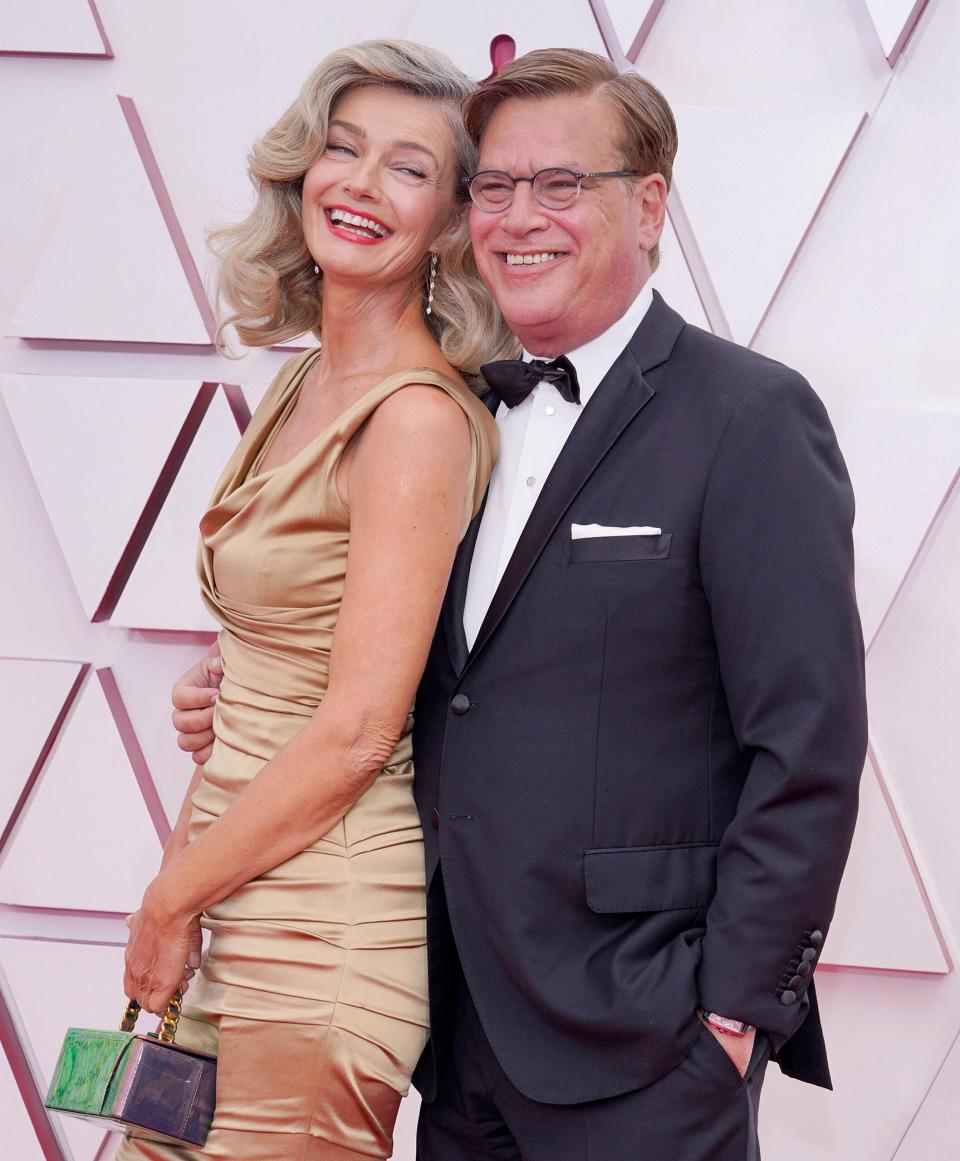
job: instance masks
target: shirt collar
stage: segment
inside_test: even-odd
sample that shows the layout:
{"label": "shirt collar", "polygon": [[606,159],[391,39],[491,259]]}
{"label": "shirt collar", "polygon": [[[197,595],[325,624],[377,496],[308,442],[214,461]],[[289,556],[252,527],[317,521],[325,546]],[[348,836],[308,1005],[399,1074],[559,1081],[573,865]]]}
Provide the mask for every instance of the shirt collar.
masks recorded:
{"label": "shirt collar", "polygon": [[[653,302],[653,289],[648,280],[624,314],[605,331],[574,350],[563,352],[575,367],[580,387],[581,404],[585,406],[610,368],[627,345]],[[522,353],[525,361],[535,357],[524,349]]]}

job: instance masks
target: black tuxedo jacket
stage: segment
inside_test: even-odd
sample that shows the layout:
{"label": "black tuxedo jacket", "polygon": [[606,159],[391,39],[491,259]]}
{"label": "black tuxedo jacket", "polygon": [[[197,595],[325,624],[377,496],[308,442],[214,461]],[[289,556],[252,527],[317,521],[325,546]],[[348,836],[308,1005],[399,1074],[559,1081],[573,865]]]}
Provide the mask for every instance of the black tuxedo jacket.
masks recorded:
{"label": "black tuxedo jacket", "polygon": [[[852,491],[824,406],[797,372],[688,325],[656,295],[648,314],[583,411],[544,486],[469,653],[461,622],[478,517],[461,546],[415,706],[416,794],[424,826],[431,909],[428,926],[434,1053],[442,1051],[448,1019],[444,998],[454,943],[486,1032],[504,1070],[522,1093],[541,1102],[577,1104],[650,1084],[677,1064],[696,1039],[698,1006],[750,1022],[770,1034],[785,1072],[830,1086],[810,977],[831,916],[853,829],[866,742],[862,639],[853,588]],[[660,535],[571,539],[573,523],[660,527]],[[415,1078],[427,1100],[432,1094],[435,1063],[428,1050]],[[447,906],[437,906],[440,863]]]}

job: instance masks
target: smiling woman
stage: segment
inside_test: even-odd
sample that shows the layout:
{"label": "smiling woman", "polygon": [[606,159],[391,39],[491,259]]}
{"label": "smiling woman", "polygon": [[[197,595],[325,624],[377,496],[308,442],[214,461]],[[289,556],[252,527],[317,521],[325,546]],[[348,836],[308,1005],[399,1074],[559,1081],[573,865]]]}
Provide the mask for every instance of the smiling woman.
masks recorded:
{"label": "smiling woman", "polygon": [[[333,54],[311,75],[294,105],[254,149],[251,164],[258,200],[249,218],[214,235],[223,260],[221,288],[238,335],[247,344],[265,345],[313,329],[323,346],[292,358],[280,370],[224,470],[200,524],[198,570],[203,600],[218,622],[223,673],[210,751],[198,766],[161,865],[130,925],[124,986],[149,1012],[162,1009],[182,976],[197,970],[183,1007],[177,1042],[218,1055],[217,1109],[202,1152],[130,1135],[117,1160],[346,1161],[390,1156],[396,1112],[428,1035],[423,839],[412,791],[412,707],[455,551],[484,494],[498,446],[495,422],[461,376],[513,344],[476,274],[461,261],[462,181],[476,160],[458,112],[471,83],[442,55],[409,43],[368,42]],[[196,965],[199,927],[210,931],[209,947]]]}
{"label": "smiling woman", "polygon": [[[453,142],[447,122],[420,96],[364,86],[346,93],[337,103],[323,151],[304,176],[302,191],[302,223],[304,239],[327,283],[344,278],[373,287],[403,281],[422,289],[424,255],[432,256],[451,217],[454,175]],[[370,249],[370,253],[357,253],[357,245]]]}
{"label": "smiling woman", "polygon": [[[372,147],[390,149],[382,160],[392,189],[437,188],[441,152],[447,160],[447,228],[433,247],[438,257],[430,326],[447,360],[468,375],[476,375],[482,362],[516,353],[518,347],[478,275],[461,206],[466,202],[466,182],[476,169],[476,148],[461,123],[460,105],[472,89],[471,82],[435,49],[401,43],[372,41],[333,52],[305,81],[296,101],[254,146],[249,159],[249,174],[258,194],[254,209],[244,221],[211,232],[210,243],[221,259],[219,297],[232,307],[223,317],[218,337],[232,323],[241,342],[253,346],[276,344],[307,332],[319,333],[324,281],[330,254],[313,252],[306,221],[300,221],[317,172],[331,172],[326,166],[366,167]],[[380,95],[391,110],[401,103],[420,116],[418,124],[392,141],[383,140],[378,124],[358,125],[353,98]],[[328,205],[328,214],[341,211],[340,226],[364,215],[382,229],[390,228],[358,204]],[[428,259],[423,260],[421,285],[427,286]],[[448,141],[438,141],[445,126]]]}

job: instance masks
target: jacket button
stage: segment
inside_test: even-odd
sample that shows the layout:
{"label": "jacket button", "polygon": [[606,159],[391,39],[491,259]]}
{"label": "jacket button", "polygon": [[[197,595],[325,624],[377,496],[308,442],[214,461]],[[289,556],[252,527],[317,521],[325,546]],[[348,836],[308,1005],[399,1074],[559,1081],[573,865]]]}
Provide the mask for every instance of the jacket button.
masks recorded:
{"label": "jacket button", "polygon": [[813,969],[811,962],[808,960],[804,960],[798,965],[797,972],[798,976],[803,977],[808,977],[811,973]]}
{"label": "jacket button", "polygon": [[454,695],[450,703],[451,708],[454,713],[459,716],[465,714],[470,708],[470,700],[468,696],[462,693]]}
{"label": "jacket button", "polygon": [[822,946],[824,939],[823,932],[819,930],[815,930],[810,933],[809,940],[810,944],[813,948],[818,949]]}
{"label": "jacket button", "polygon": [[438,830],[440,826],[440,815],[438,810],[435,806],[430,813],[430,824],[434,829]]}
{"label": "jacket button", "polygon": [[805,962],[811,962],[817,958],[817,952],[815,948],[809,947],[802,952],[802,960]]}
{"label": "jacket button", "polygon": [[789,1005],[797,1001],[797,996],[795,992],[789,989],[783,991],[780,995],[780,1002],[784,1005]]}
{"label": "jacket button", "polygon": [[788,988],[795,991],[802,988],[804,981],[802,977],[798,974],[791,978],[788,984]]}

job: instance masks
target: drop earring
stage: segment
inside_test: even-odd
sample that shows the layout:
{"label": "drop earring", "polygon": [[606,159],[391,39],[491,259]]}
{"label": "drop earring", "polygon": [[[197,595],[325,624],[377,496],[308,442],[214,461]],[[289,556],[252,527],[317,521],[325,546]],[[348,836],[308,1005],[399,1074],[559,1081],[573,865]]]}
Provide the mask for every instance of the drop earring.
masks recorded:
{"label": "drop earring", "polygon": [[428,276],[427,303],[425,314],[429,317],[432,313],[436,272],[438,260],[437,252],[433,252],[431,256],[430,268]]}

